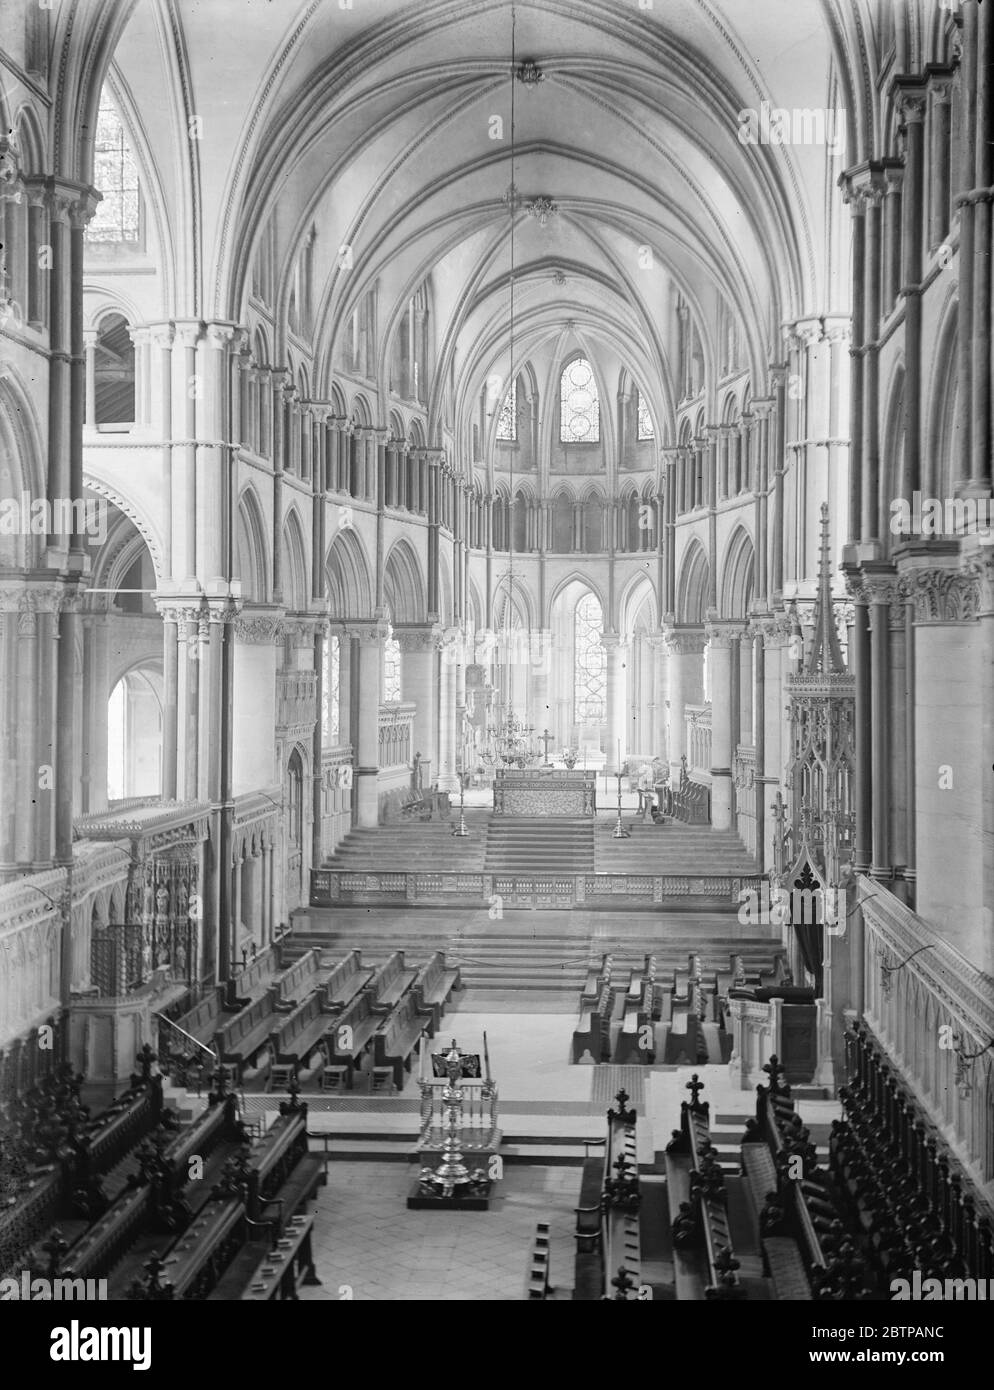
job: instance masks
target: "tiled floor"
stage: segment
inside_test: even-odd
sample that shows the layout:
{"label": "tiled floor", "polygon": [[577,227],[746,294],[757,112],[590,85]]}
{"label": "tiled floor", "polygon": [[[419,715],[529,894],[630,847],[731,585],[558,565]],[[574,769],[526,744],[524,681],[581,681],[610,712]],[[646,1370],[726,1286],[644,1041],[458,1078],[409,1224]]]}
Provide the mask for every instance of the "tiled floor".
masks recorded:
{"label": "tiled floor", "polygon": [[417,1171],[413,1164],[344,1162],[330,1165],[328,1186],[318,1191],[313,1252],[320,1286],[301,1289],[303,1300],[340,1300],[515,1301],[523,1299],[531,1244],[538,1221],[550,1221],[552,1282],[559,1298],[569,1299],[572,1282],[573,1244],[572,1234],[580,1171],[573,1167],[508,1166],[492,1208],[486,1212],[408,1211],[405,1203]]}

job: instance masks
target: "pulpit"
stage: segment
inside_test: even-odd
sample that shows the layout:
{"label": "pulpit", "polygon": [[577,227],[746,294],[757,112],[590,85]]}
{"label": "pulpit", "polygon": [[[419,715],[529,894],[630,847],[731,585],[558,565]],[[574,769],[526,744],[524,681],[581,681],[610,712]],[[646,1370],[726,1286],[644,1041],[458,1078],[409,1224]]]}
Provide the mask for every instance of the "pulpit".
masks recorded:
{"label": "pulpit", "polygon": [[545,816],[571,818],[595,817],[596,813],[596,780],[594,771],[577,769],[572,770],[541,767],[536,769],[500,769],[495,773],[493,807],[495,815],[538,817]]}

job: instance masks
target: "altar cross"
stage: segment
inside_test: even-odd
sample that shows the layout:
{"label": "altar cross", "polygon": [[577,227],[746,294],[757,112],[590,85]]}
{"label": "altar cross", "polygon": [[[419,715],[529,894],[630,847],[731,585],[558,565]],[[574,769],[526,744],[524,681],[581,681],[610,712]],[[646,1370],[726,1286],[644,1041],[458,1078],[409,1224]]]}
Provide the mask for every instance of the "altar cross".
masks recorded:
{"label": "altar cross", "polygon": [[543,744],[544,754],[544,765],[549,765],[548,750],[549,746],[554,740],[554,736],[550,734],[547,727],[538,740]]}

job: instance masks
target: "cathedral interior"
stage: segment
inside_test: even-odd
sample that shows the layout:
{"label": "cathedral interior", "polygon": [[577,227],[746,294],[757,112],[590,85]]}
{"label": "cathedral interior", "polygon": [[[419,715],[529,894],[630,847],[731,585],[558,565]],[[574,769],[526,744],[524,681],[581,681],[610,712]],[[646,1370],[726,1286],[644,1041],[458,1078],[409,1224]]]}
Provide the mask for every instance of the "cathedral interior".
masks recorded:
{"label": "cathedral interior", "polygon": [[900,1282],[994,1280],[994,544],[992,540],[992,197],[994,193],[994,0],[12,0],[3,0],[0,50],[0,1276],[105,1280],[110,1299],[888,1300]]}

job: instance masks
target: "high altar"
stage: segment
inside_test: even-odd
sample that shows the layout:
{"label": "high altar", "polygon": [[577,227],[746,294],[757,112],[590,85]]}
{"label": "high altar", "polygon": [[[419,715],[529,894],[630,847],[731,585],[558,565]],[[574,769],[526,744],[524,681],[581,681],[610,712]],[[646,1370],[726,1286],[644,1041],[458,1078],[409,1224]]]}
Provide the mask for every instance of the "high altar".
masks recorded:
{"label": "high altar", "polygon": [[569,770],[550,767],[542,767],[535,769],[500,769],[495,772],[493,809],[495,814],[513,816],[593,817],[596,813],[596,774],[591,770]]}

